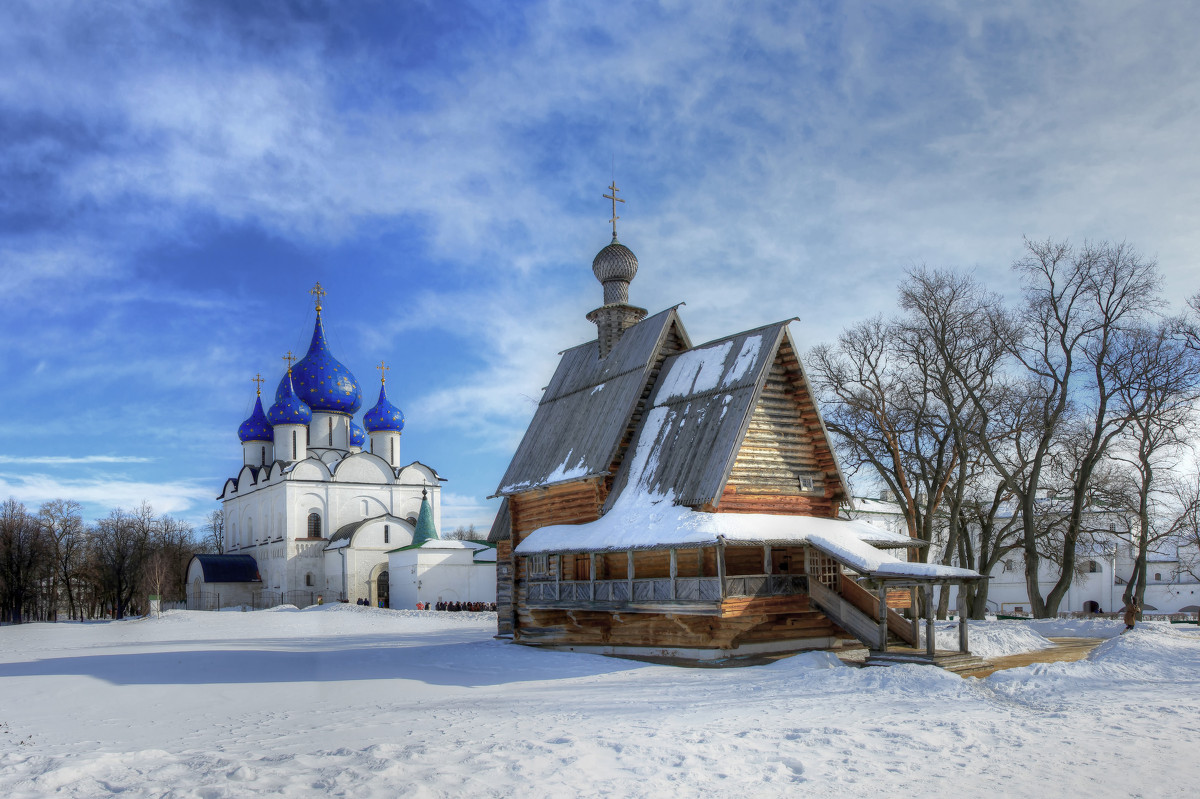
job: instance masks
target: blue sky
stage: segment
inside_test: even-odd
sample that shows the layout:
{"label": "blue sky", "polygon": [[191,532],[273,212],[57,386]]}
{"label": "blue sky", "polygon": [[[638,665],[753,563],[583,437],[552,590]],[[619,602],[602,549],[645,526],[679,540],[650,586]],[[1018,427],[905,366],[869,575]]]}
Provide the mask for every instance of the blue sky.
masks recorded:
{"label": "blue sky", "polygon": [[158,509],[198,522],[242,460],[235,430],[252,408],[256,372],[277,383],[285,351],[303,352],[312,330],[312,283],[326,285],[325,318],[331,349],[356,375],[373,405],[381,358],[389,363],[389,397],[405,411],[404,459],[420,459],[447,477],[443,526],[490,523],[493,492],[562,350],[595,336],[584,315],[602,300],[589,263],[610,238],[605,188],[614,175],[625,199],[619,234],[642,263],[630,300],[653,311],[685,300],[684,320],[696,342],[791,316],[801,347],[832,339],[848,324],[893,307],[896,283],[911,264],[967,267],[1004,293],[1023,238],[1125,239],[1160,261],[1172,302],[1199,291],[1200,213],[1200,6],[1186,3],[476,3],[443,1],[422,3],[10,2],[0,6],[0,490],[32,505],[58,495],[83,500],[89,519],[148,498]]}

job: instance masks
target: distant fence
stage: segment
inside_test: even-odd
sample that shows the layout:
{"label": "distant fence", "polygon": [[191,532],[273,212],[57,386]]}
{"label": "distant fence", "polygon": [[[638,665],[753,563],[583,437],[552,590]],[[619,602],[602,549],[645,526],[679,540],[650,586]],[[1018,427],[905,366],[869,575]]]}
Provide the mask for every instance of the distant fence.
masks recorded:
{"label": "distant fence", "polygon": [[242,594],[237,595],[223,594],[218,591],[207,591],[194,594],[184,603],[165,603],[162,609],[168,609],[168,605],[181,609],[208,611],[215,611],[228,608],[245,608],[258,610],[285,605],[293,605],[301,607],[317,604],[318,597],[322,597],[324,602],[329,603],[344,601],[341,594],[311,590],[294,590],[285,592],[263,591],[255,592],[249,602],[242,599]]}

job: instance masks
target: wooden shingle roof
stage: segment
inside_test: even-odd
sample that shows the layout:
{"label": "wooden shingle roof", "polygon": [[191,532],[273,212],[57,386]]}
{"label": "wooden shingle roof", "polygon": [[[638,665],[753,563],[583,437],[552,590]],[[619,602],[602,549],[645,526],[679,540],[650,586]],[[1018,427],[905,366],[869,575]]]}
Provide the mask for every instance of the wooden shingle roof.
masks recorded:
{"label": "wooden shingle roof", "polygon": [[565,351],[525,435],[495,493],[504,496],[592,476],[605,475],[616,458],[624,434],[669,337],[674,333],[686,348],[690,344],[674,307],[647,318],[627,330],[605,359],[600,358],[596,340]]}

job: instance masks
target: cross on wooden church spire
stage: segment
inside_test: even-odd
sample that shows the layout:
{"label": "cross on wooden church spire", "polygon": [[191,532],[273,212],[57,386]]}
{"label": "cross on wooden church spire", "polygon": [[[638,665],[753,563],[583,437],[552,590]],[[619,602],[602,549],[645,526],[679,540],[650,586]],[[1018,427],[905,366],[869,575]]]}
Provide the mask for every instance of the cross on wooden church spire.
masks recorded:
{"label": "cross on wooden church spire", "polygon": [[315,310],[319,313],[322,309],[322,299],[327,293],[318,281],[310,292],[315,298]]}
{"label": "cross on wooden church spire", "polygon": [[604,194],[604,198],[612,200],[612,217],[609,221],[613,224],[613,236],[615,240],[617,235],[616,228],[616,221],[620,218],[616,213],[616,202],[625,203],[625,200],[616,196],[619,190],[615,185],[615,178],[608,188],[611,190],[612,194]]}
{"label": "cross on wooden church spire", "polygon": [[261,386],[265,380],[261,377],[261,373],[257,373],[255,378],[252,378],[252,382],[256,382],[256,387],[257,395],[261,397]]}
{"label": "cross on wooden church spire", "polygon": [[386,372],[390,369],[382,359],[379,366],[374,367],[381,372],[381,384],[386,383]]}

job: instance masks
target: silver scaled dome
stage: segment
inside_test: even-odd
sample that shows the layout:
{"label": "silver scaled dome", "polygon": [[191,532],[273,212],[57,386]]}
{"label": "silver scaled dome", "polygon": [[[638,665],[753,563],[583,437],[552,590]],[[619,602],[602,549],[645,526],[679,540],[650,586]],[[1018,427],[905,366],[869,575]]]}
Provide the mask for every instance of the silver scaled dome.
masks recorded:
{"label": "silver scaled dome", "polygon": [[604,289],[604,305],[628,303],[628,287],[638,270],[638,260],[631,250],[619,242],[615,234],[611,243],[605,247],[595,256],[592,269],[595,276],[602,284]]}

